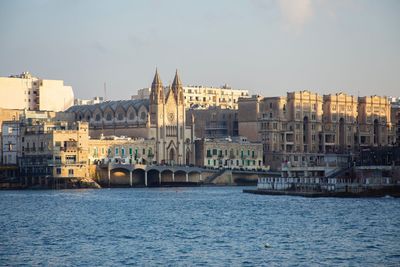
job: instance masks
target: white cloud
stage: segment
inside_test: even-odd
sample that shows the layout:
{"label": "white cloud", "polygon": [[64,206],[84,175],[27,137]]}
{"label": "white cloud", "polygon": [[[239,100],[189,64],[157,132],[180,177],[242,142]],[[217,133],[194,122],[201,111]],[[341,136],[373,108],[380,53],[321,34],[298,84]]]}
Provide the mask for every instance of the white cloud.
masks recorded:
{"label": "white cloud", "polygon": [[305,25],[312,17],[314,13],[312,4],[310,0],[278,0],[279,6],[285,23],[285,27],[289,30],[295,31],[296,33],[300,33]]}

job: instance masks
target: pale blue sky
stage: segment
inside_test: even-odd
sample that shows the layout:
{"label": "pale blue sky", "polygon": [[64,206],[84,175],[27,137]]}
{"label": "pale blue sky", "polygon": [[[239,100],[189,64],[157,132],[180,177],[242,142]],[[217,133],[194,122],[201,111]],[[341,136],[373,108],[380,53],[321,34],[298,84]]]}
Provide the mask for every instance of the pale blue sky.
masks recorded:
{"label": "pale blue sky", "polygon": [[113,99],[127,99],[139,89],[150,85],[157,65],[164,84],[171,82],[176,68],[180,71],[183,83],[217,86],[227,83],[235,88],[249,89],[253,93],[269,96],[285,95],[287,91],[309,89],[323,94],[345,91],[355,95],[400,95],[400,1],[338,0],[250,0],[200,1],[170,0],[130,1],[16,0],[0,0],[0,77],[29,71],[42,78],[65,80],[65,84],[72,85],[77,97],[86,98],[103,94],[103,83],[107,82],[108,87],[107,96]]}

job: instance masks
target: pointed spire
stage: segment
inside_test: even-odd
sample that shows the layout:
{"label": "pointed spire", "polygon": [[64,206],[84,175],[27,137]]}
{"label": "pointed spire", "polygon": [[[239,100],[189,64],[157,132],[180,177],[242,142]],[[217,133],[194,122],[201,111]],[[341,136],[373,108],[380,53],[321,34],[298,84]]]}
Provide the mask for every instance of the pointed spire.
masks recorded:
{"label": "pointed spire", "polygon": [[158,72],[158,68],[156,68],[156,70],[154,78],[152,84],[152,88],[155,87],[159,86],[161,85],[162,87],[162,83]]}
{"label": "pointed spire", "polygon": [[173,89],[177,89],[182,86],[181,80],[180,80],[178,71],[176,68],[176,71],[175,76],[173,81],[172,86]]}
{"label": "pointed spire", "polygon": [[164,101],[164,95],[163,86],[158,72],[158,68],[156,68],[156,70],[153,81],[151,86],[150,97],[151,101],[154,103],[159,103]]}

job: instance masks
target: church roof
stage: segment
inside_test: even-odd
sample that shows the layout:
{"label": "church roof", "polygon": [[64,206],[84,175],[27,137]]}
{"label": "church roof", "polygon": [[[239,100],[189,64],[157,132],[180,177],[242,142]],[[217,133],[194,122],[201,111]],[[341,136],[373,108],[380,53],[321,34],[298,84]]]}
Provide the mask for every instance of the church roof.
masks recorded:
{"label": "church roof", "polygon": [[122,107],[125,110],[129,110],[127,109],[131,106],[137,110],[142,106],[145,106],[148,111],[149,107],[149,99],[136,99],[134,100],[124,100],[110,101],[106,101],[101,103],[90,105],[77,105],[73,106],[66,110],[66,112],[81,112],[83,113],[87,111],[92,112],[98,108],[102,111],[104,111],[108,108],[113,109],[111,110],[116,111],[118,107]]}

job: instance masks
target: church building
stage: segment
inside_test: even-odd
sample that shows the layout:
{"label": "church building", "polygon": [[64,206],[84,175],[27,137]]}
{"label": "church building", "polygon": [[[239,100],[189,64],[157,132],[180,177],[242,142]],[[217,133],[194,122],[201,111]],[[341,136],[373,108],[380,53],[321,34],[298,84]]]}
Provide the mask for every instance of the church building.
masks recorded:
{"label": "church building", "polygon": [[100,138],[103,136],[123,136],[135,138],[142,138],[155,141],[154,161],[160,164],[166,163],[171,164],[194,164],[194,123],[186,123],[185,103],[183,93],[183,87],[178,72],[176,72],[172,85],[169,86],[169,90],[165,92],[157,69],[152,84],[149,99],[111,101],[90,105],[80,105],[69,108],[66,112],[70,113],[78,121],[85,121],[89,123],[89,134],[92,139]]}

